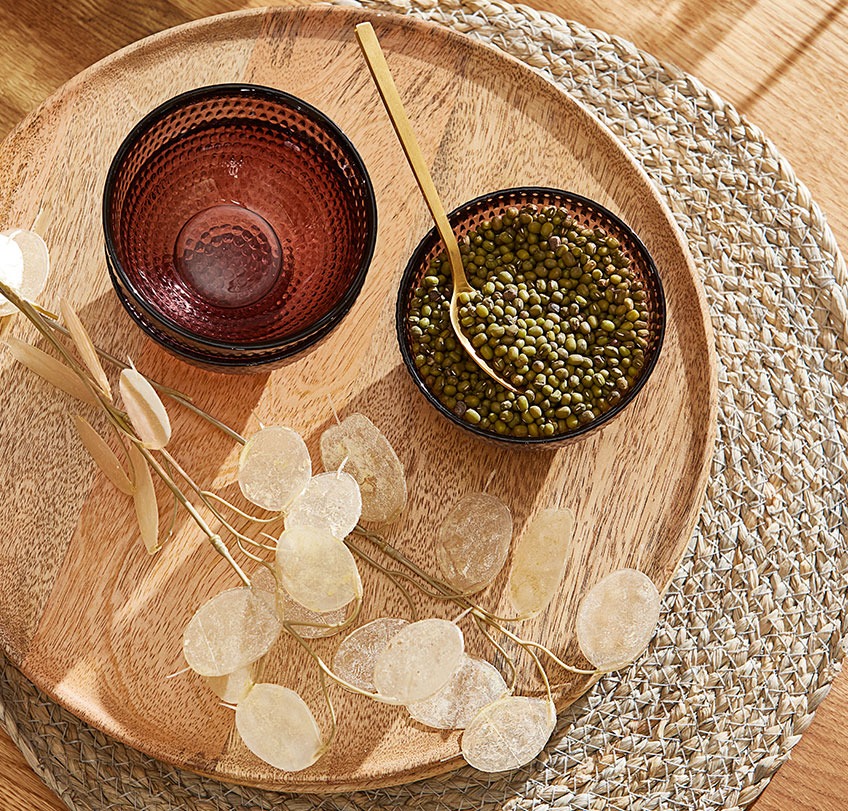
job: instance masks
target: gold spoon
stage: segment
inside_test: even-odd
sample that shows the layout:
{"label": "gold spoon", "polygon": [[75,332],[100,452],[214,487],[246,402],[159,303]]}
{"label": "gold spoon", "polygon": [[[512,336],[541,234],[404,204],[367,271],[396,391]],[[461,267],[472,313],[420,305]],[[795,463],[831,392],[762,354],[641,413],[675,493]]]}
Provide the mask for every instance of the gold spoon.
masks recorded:
{"label": "gold spoon", "polygon": [[510,391],[518,393],[516,388],[504,379],[480,357],[468,338],[461,329],[459,321],[459,296],[464,293],[475,293],[466,277],[457,240],[448,220],[416,138],[404,109],[394,81],[371,23],[367,22],[355,25],[355,33],[371,74],[416,180],[435,223],[438,232],[447,250],[451,270],[453,289],[450,305],[450,322],[458,340],[469,356],[486,375]]}

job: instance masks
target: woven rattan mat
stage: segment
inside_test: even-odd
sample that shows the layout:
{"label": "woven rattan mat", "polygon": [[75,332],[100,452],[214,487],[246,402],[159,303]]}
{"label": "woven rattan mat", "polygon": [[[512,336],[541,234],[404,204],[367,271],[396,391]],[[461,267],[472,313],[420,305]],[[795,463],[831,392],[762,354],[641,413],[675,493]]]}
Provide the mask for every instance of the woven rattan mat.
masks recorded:
{"label": "woven rattan mat", "polygon": [[329,797],[290,796],[228,786],[168,767],[105,737],[58,707],[6,664],[0,678],[0,718],[37,773],[75,811],[140,808],[150,811],[221,811],[232,808],[345,811],[376,809],[646,809],[736,809],[753,801],[809,725],[838,668],[848,617],[844,608],[848,588],[845,519],[846,378],[844,351],[848,334],[845,267],[819,209],[772,144],[734,110],[692,77],[637,50],[632,44],[546,14],[497,2],[395,0],[393,4],[364,0],[366,5],[433,20],[500,48],[526,62],[590,108],[620,138],[664,194],[700,268],[712,315],[719,357],[719,434],[706,504],[677,578],[666,596],[660,629],[647,655],[627,671],[607,676],[566,714],[542,758],[518,773],[493,778],[466,768],[447,777],[393,789]]}

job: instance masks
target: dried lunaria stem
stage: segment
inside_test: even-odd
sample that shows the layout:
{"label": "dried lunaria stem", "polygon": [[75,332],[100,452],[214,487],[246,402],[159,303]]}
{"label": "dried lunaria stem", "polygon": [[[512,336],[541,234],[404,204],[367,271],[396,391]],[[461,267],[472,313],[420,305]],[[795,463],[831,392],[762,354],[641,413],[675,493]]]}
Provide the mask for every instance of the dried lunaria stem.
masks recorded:
{"label": "dried lunaria stem", "polygon": [[[156,391],[174,401],[203,419],[208,423],[241,445],[246,444],[246,439],[240,434],[195,404],[192,399],[187,395],[148,377],[147,379]],[[32,308],[42,317],[44,322],[53,330],[67,337],[71,337],[70,330],[58,321],[58,317],[35,304],[31,303]],[[131,367],[112,354],[95,345],[95,350],[100,359],[122,371]],[[9,330],[13,321],[13,316],[0,320],[3,329]],[[0,330],[0,338],[5,337],[5,333]]]}
{"label": "dried lunaria stem", "polygon": [[[243,583],[249,584],[249,580],[222,541],[182,492],[164,467],[151,456],[151,449],[163,448],[170,438],[171,430],[167,411],[151,383],[134,368],[124,368],[120,388],[126,411],[122,411],[111,404],[111,388],[99,358],[109,356],[95,347],[72,307],[62,307],[67,326],[63,329],[51,319],[42,315],[35,306],[21,297],[16,290],[0,279],[0,293],[26,317],[59,355],[60,359],[9,335],[5,341],[14,359],[64,392],[101,410],[117,433],[128,438],[128,453],[132,470],[132,482],[128,486],[125,473],[109,447],[87,422],[75,422],[85,446],[95,461],[118,489],[132,495],[141,536],[146,549],[152,554],[161,547],[159,532],[159,514],[152,473],[162,480],[204,533],[215,550],[226,558]],[[78,362],[60,339],[60,335],[71,336],[82,362]],[[175,393],[187,405],[189,398]],[[219,426],[219,422],[210,416],[209,421]],[[228,433],[238,436],[228,428]]]}

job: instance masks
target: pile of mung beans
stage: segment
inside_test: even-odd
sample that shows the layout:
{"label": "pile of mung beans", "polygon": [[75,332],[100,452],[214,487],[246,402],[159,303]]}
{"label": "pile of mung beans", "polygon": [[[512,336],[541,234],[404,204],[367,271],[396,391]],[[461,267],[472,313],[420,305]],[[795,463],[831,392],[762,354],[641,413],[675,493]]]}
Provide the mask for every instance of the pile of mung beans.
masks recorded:
{"label": "pile of mung beans", "polygon": [[444,252],[431,261],[428,273],[414,291],[407,316],[414,364],[426,386],[442,404],[467,423],[498,435],[520,437],[553,437],[586,425],[616,405],[638,378],[644,366],[649,337],[647,299],[643,283],[634,276],[617,240],[602,229],[584,227],[562,207],[527,205],[491,218],[459,241],[466,275],[475,292],[460,296],[460,324],[481,356],[520,391],[517,395],[487,377],[466,354],[454,336],[449,317],[452,288],[449,260]]}

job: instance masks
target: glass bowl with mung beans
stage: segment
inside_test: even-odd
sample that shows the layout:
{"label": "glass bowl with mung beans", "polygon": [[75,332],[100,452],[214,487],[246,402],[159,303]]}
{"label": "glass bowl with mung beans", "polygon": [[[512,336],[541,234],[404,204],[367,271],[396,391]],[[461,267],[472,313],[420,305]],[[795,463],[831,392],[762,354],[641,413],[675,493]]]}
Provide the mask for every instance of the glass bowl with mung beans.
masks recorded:
{"label": "glass bowl with mung beans", "polygon": [[433,228],[418,245],[402,276],[396,308],[397,335],[404,362],[423,395],[442,415],[478,436],[520,445],[540,445],[566,442],[608,423],[633,401],[654,369],[662,346],[666,319],[664,294],[657,269],[645,246],[629,226],[600,204],[572,192],[542,187],[521,187],[494,192],[465,203],[447,216],[458,239],[465,271],[473,292],[460,295],[460,325],[482,358],[518,390],[514,393],[490,378],[467,356],[453,332],[449,319],[452,288],[450,268],[444,246]]}

